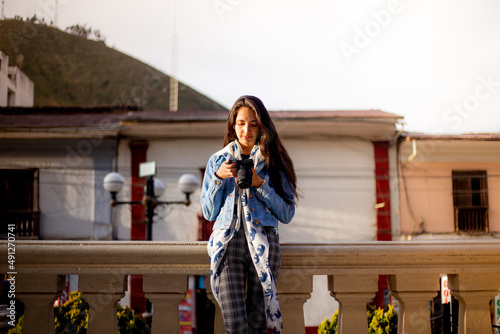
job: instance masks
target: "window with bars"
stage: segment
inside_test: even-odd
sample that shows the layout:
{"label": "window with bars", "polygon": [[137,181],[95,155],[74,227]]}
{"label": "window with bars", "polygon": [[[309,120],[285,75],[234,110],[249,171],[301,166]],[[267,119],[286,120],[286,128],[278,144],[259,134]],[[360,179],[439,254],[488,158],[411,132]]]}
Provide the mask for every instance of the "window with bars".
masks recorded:
{"label": "window with bars", "polygon": [[40,214],[38,202],[38,185],[39,173],[38,169],[0,169],[0,238],[7,238],[7,228],[10,224],[14,224],[17,237],[22,238],[39,238],[39,228]]}
{"label": "window with bars", "polygon": [[453,195],[455,232],[476,233],[484,233],[488,232],[488,199],[487,176],[486,171],[480,170],[474,170],[470,171],[452,171],[453,189]]}

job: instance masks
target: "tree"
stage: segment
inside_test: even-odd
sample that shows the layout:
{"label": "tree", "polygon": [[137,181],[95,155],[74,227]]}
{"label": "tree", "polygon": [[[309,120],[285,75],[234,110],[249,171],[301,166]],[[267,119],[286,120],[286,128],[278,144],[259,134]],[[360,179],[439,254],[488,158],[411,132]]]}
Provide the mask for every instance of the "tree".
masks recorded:
{"label": "tree", "polygon": [[64,30],[70,34],[86,39],[92,39],[101,42],[105,42],[106,38],[104,35],[102,35],[99,29],[93,29],[90,27],[87,28],[86,25],[81,25],[77,24],[68,27]]}
{"label": "tree", "polygon": [[71,34],[85,39],[88,39],[89,35],[91,34],[92,30],[91,28],[87,28],[86,25],[81,26],[78,24],[65,28],[67,29],[64,30]]}

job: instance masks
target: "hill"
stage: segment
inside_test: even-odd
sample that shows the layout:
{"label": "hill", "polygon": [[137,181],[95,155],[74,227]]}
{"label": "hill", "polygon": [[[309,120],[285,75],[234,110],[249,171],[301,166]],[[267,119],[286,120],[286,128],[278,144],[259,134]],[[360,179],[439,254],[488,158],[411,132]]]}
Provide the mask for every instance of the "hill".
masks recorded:
{"label": "hill", "polygon": [[[170,77],[143,63],[114,49],[107,47],[103,42],[85,39],[48,26],[20,20],[0,20],[0,50],[9,55],[9,65],[18,65],[35,83],[35,106],[89,106],[112,105],[138,105],[144,110],[169,110],[169,95]],[[226,108],[179,81],[179,110],[226,110]]]}

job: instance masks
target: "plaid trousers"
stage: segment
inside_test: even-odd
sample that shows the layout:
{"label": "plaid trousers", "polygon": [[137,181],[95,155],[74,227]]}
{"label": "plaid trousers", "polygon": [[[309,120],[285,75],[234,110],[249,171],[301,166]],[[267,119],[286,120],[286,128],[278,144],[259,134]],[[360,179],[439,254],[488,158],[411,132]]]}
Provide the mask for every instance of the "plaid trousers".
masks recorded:
{"label": "plaid trousers", "polygon": [[[243,226],[237,233],[230,241],[218,269],[220,280],[219,292],[222,305],[219,305],[221,309],[227,334],[266,334],[266,317],[264,309],[263,289],[257,272],[251,258]],[[273,227],[263,227],[269,243],[269,265],[275,281],[277,281],[279,273],[281,256],[279,242],[279,237]]]}

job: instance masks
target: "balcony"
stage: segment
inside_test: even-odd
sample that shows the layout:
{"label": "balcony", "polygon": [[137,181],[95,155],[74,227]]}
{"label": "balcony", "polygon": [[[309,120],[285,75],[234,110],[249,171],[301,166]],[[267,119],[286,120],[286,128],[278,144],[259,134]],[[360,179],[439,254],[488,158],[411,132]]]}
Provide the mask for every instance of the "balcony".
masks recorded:
{"label": "balcony", "polygon": [[465,232],[470,234],[477,233],[486,233],[489,231],[488,216],[488,207],[454,207],[455,217],[455,231]]}
{"label": "balcony", "polygon": [[[303,306],[312,293],[312,279],[314,275],[328,275],[328,293],[340,303],[338,333],[367,333],[366,304],[376,294],[378,275],[387,275],[390,292],[399,302],[399,333],[431,333],[428,304],[440,288],[439,274],[448,274],[450,291],[459,301],[459,333],[492,333],[489,302],[498,292],[500,285],[500,243],[470,241],[442,242],[373,242],[322,244],[307,243],[282,244],[282,266],[278,284],[278,291],[286,334],[304,333]],[[15,243],[15,262],[12,269],[7,262],[9,250],[6,240],[0,249],[2,273],[15,272],[15,296],[25,304],[24,333],[53,333],[53,303],[63,289],[61,275],[72,274],[79,275],[79,289],[90,306],[89,334],[104,334],[117,333],[116,304],[125,295],[127,274],[144,275],[143,286],[147,298],[155,305],[151,333],[179,333],[177,304],[184,298],[188,288],[188,275],[208,275],[209,265],[205,243],[141,242],[128,241],[106,242],[84,241],[49,241],[21,240]],[[220,313],[216,312],[216,333],[224,333]]]}
{"label": "balcony", "polygon": [[39,239],[40,211],[20,210],[0,210],[0,224],[2,233],[0,233],[0,238],[7,239],[8,226],[12,224],[15,225],[16,238],[21,239]]}

